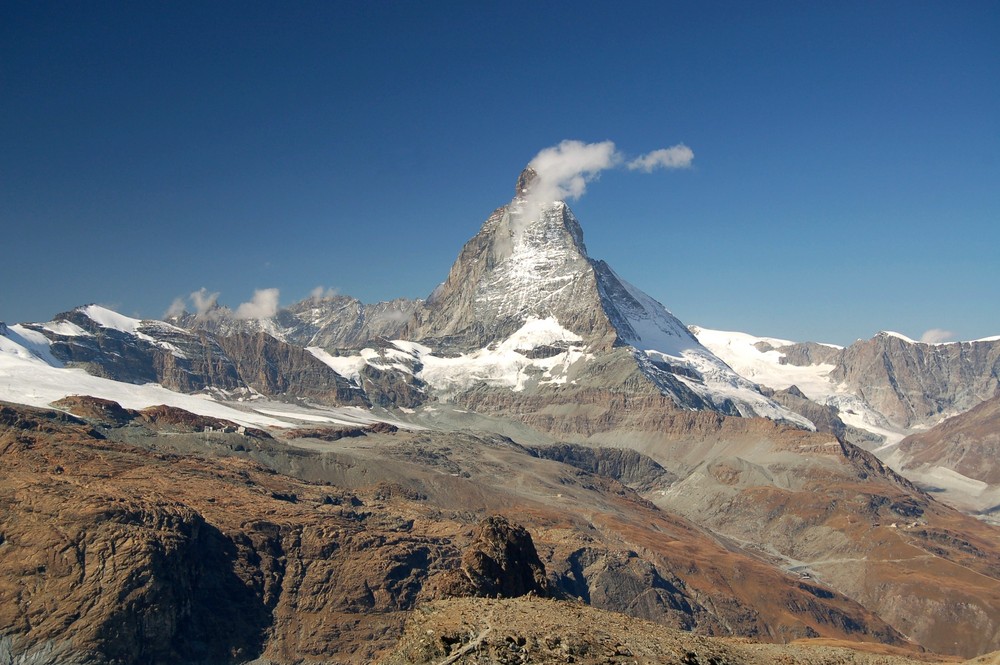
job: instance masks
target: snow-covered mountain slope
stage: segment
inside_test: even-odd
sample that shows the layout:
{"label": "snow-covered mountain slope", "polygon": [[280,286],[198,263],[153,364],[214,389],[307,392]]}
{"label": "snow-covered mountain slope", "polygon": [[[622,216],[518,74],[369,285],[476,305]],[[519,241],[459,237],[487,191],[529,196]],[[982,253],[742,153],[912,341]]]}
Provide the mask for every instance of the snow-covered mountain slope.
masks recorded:
{"label": "snow-covered mountain slope", "polygon": [[[0,337],[0,400],[42,407],[70,395],[86,395],[114,400],[126,408],[140,409],[150,406],[161,404],[182,408],[197,414],[231,420],[240,424],[258,426],[278,426],[287,425],[283,421],[254,412],[238,410],[220,403],[205,395],[188,395],[168,390],[157,384],[138,385],[91,375],[81,368],[69,368],[53,356],[48,338],[34,330],[18,325],[12,325]],[[59,322],[54,322],[53,327],[66,333],[67,328]]]}
{"label": "snow-covered mountain slope", "polygon": [[747,379],[777,390],[783,390],[795,385],[809,398],[815,401],[823,401],[837,392],[830,376],[836,364],[826,362],[804,365],[798,365],[787,362],[786,354],[779,350],[797,344],[792,341],[767,337],[759,337],[739,332],[713,330],[692,325],[690,330],[699,342],[728,364],[734,370]]}
{"label": "snow-covered mountain slope", "polygon": [[544,385],[560,385],[572,380],[574,368],[592,356],[582,345],[580,336],[562,327],[554,317],[545,319],[529,318],[521,328],[497,345],[454,356],[437,356],[432,348],[420,343],[402,340],[394,340],[390,346],[380,349],[367,348],[352,356],[334,356],[314,346],[308,350],[339,372],[358,381],[365,365],[386,371],[399,371],[411,374],[432,388],[439,399],[446,399],[478,385],[503,388],[518,392]]}
{"label": "snow-covered mountain slope", "polygon": [[794,385],[812,401],[838,409],[840,418],[848,424],[882,436],[887,448],[909,434],[926,429],[947,417],[965,411],[1000,391],[1000,342],[991,339],[963,342],[928,344],[913,341],[898,333],[881,332],[869,340],[860,340],[845,348],[827,344],[799,343],[775,338],[757,337],[740,332],[720,331],[693,326],[691,330],[701,343],[747,379],[776,390],[782,390]]}
{"label": "snow-covered mountain slope", "polygon": [[[790,422],[812,429],[812,423],[762,395],[755,384],[736,372],[695,337],[684,325],[660,303],[620,277],[603,261],[594,261],[602,304],[618,334],[620,342],[634,348],[637,359],[646,374],[665,391],[669,391],[669,384],[664,385],[664,379],[678,380],[720,411],[747,416],[761,416]],[[732,404],[733,410],[726,410]]]}
{"label": "snow-covered mountain slope", "polygon": [[[231,420],[240,424],[260,426],[291,426],[302,421],[353,424],[385,420],[384,416],[372,416],[358,390],[306,352],[283,345],[270,337],[237,340],[241,349],[234,359],[225,353],[224,346],[234,346],[231,339],[218,340],[159,321],[135,319],[93,304],[65,313],[47,323],[0,326],[0,400],[42,407],[69,395],[87,395],[113,400],[130,409],[162,404],[179,407],[198,414]],[[268,395],[283,396],[283,392],[264,393],[253,386],[269,382],[250,357],[255,356],[271,366],[271,370],[290,377],[309,376],[292,391],[300,395],[304,386],[324,386],[316,396],[333,397],[338,391],[352,398],[347,401],[327,400],[325,405],[313,403],[310,409],[268,404]],[[258,377],[250,382],[243,381],[241,372]],[[205,369],[205,356],[210,357],[211,372]],[[308,361],[297,360],[297,353]]]}
{"label": "snow-covered mountain slope", "polygon": [[[833,407],[843,422],[881,437],[884,444],[897,442],[907,435],[905,431],[893,425],[879,412],[847,386],[835,381],[831,376],[837,364],[829,361],[842,353],[842,347],[828,344],[812,344],[808,351],[803,350],[804,346],[792,341],[768,337],[759,337],[739,332],[714,330],[692,325],[690,330],[699,341],[740,375],[755,383],[776,390],[786,390],[794,386],[807,398],[819,404]],[[794,364],[788,355],[797,349],[800,356]]]}

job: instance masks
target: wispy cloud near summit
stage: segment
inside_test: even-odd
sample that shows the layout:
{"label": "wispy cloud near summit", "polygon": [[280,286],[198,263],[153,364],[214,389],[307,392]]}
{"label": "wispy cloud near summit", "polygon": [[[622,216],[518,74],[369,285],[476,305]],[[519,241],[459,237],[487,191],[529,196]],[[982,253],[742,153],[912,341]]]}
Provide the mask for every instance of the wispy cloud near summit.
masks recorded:
{"label": "wispy cloud near summit", "polygon": [[639,170],[649,173],[658,168],[673,169],[690,167],[694,154],[690,148],[682,143],[672,147],[652,151],[628,162],[628,169],[633,170]]}
{"label": "wispy cloud near summit", "polygon": [[613,141],[586,143],[576,140],[564,140],[557,145],[542,149],[527,165],[538,174],[527,196],[534,202],[545,202],[570,199],[577,199],[585,193],[587,184],[598,177],[602,171],[623,166],[631,170],[639,170],[648,173],[658,168],[672,169],[689,168],[695,155],[687,145],[679,144],[669,148],[658,149],[631,159],[617,149]]}

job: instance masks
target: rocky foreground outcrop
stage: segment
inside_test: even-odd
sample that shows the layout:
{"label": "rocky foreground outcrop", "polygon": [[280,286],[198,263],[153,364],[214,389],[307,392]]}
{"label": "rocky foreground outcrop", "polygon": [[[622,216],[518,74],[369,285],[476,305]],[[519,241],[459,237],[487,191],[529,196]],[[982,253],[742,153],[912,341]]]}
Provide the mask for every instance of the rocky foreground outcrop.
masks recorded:
{"label": "rocky foreground outcrop", "polygon": [[513,598],[531,594],[548,596],[551,592],[544,565],[540,561],[530,534],[524,527],[511,522],[503,516],[490,516],[481,522],[471,543],[463,554],[460,567],[443,575],[439,582],[440,595],[448,597],[475,596],[497,598]]}
{"label": "rocky foreground outcrop", "polygon": [[582,605],[534,598],[521,598],[514,600],[461,599],[435,602],[415,612],[403,638],[393,652],[379,662],[383,665],[465,664],[500,665],[528,663],[551,664],[575,663],[579,665],[648,665],[670,663],[685,665],[912,665],[933,662],[954,662],[925,657],[919,659],[900,650],[878,645],[848,645],[844,643],[808,640],[791,645],[767,645],[738,640],[703,637]]}

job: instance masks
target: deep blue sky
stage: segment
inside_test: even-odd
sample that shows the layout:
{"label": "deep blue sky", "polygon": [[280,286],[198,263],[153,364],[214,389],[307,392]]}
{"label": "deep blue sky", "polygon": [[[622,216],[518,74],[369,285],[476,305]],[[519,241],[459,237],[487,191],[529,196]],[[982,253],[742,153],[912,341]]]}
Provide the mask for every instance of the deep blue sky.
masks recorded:
{"label": "deep blue sky", "polygon": [[589,250],[688,322],[758,334],[844,343],[890,328],[916,338],[937,327],[962,340],[1000,334],[1000,2],[597,3],[585,2],[47,3],[2,1],[0,9],[0,321],[44,320],[80,304],[99,301],[129,315],[159,317],[175,298],[204,287],[234,308],[259,288],[279,288],[283,305],[304,298],[319,284],[370,301],[427,295],[444,277],[461,246],[494,208],[510,200],[519,170],[541,149],[567,139],[613,142],[630,156],[683,142],[695,152],[693,169],[645,174],[620,170],[605,172],[572,207],[583,225]]}

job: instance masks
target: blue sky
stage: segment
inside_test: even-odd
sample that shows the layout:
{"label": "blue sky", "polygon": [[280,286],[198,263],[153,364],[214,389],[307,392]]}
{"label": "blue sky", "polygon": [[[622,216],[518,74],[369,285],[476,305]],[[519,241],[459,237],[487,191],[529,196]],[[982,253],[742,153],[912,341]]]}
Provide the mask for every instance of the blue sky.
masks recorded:
{"label": "blue sky", "polygon": [[781,337],[845,343],[890,328],[916,338],[934,328],[962,340],[1000,334],[1000,5],[995,2],[600,3],[596,2],[34,3],[0,2],[0,321],[33,321],[94,301],[134,316],[160,317],[175,299],[205,287],[234,309],[260,289],[278,288],[283,305],[302,299],[319,285],[369,301],[427,295],[445,276],[459,249],[494,208],[510,200],[518,171],[542,149],[566,139],[613,142],[629,157],[683,142],[695,154],[691,169],[645,172],[606,170],[572,206],[581,221],[590,253],[665,304],[685,322]]}

